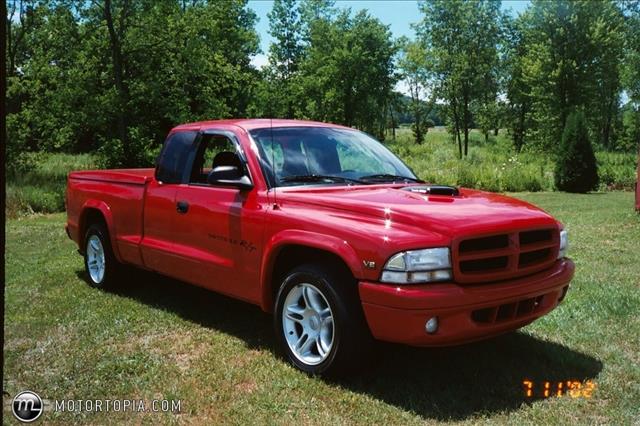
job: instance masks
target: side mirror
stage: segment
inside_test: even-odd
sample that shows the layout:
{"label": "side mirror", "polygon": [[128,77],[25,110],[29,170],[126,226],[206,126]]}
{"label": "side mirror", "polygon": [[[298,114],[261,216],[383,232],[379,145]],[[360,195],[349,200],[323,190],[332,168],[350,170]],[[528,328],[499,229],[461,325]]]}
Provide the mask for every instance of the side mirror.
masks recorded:
{"label": "side mirror", "polygon": [[209,172],[207,179],[208,183],[212,185],[236,187],[242,190],[248,190],[253,188],[253,185],[248,177],[236,166],[218,166]]}

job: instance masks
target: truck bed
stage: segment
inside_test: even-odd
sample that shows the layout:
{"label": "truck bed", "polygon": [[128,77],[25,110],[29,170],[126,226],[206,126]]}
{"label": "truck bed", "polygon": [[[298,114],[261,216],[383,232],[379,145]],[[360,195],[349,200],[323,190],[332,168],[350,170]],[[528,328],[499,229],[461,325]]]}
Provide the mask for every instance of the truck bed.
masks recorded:
{"label": "truck bed", "polygon": [[143,220],[146,185],[153,179],[154,169],[147,168],[143,169],[116,169],[79,171],[71,172],[68,176],[66,199],[68,216],[67,229],[69,236],[83,248],[83,224],[87,210],[99,210],[104,217],[110,230],[111,243],[115,254],[119,261],[142,265],[139,244],[143,236]]}

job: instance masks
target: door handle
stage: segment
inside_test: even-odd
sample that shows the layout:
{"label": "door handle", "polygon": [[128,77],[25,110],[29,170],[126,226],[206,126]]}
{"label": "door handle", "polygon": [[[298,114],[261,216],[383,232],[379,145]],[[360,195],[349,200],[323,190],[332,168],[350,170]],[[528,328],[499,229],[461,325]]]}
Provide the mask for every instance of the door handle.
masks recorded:
{"label": "door handle", "polygon": [[184,214],[188,212],[189,206],[188,202],[184,201],[179,201],[178,200],[176,209],[179,214]]}

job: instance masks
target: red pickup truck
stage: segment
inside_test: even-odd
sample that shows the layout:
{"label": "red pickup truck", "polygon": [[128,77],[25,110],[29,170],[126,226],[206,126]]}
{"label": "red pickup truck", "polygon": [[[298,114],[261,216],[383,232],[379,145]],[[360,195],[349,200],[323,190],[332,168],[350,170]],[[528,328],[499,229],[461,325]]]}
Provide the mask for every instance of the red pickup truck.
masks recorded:
{"label": "red pickup truck", "polygon": [[253,303],[274,314],[275,331],[287,357],[298,369],[315,374],[338,372],[367,356],[366,345],[374,339],[420,346],[454,345],[482,339],[519,328],[550,312],[565,298],[575,265],[566,257],[567,233],[556,219],[530,204],[498,194],[424,183],[383,145],[362,132],[336,125],[292,120],[244,120],[240,119],[183,124],[170,131],[154,168],[71,172],[67,189],[67,234],[81,248],[90,285],[102,288],[119,282],[118,267],[128,263]]}

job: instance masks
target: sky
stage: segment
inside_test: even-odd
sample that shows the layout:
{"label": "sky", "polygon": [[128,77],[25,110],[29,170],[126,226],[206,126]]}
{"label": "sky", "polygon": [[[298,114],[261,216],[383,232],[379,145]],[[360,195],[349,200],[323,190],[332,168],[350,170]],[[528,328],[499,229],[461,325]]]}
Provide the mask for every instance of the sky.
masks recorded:
{"label": "sky", "polygon": [[[335,5],[340,8],[351,8],[354,13],[362,9],[367,9],[371,15],[377,18],[384,24],[389,25],[394,37],[406,36],[413,39],[414,33],[410,24],[420,20],[417,1],[407,0],[358,0],[344,1],[338,0]],[[256,28],[260,37],[262,53],[255,56],[252,62],[257,68],[266,64],[269,45],[272,39],[268,33],[268,12],[272,9],[273,1],[267,0],[250,0],[247,6],[255,11],[259,19]],[[511,10],[512,14],[517,15],[526,9],[530,2],[529,0],[503,0],[502,5],[503,10]]]}

